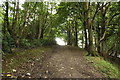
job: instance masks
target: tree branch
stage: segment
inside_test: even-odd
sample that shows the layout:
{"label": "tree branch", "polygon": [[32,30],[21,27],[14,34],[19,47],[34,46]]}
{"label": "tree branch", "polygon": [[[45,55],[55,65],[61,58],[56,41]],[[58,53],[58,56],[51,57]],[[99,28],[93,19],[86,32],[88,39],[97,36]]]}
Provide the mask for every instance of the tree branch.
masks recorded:
{"label": "tree branch", "polygon": [[98,3],[96,7],[96,10],[92,19],[92,23],[93,23],[95,18],[98,11],[99,5],[101,3]]}
{"label": "tree branch", "polygon": [[109,21],[109,24],[115,16],[120,15],[120,13],[117,13],[113,15]]}

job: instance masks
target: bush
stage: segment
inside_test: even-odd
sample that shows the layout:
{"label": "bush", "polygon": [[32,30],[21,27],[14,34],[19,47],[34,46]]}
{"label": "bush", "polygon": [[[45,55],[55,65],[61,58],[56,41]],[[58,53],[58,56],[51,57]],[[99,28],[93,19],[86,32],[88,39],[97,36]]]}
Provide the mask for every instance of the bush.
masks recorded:
{"label": "bush", "polygon": [[20,47],[25,48],[29,48],[31,46],[30,42],[26,39],[22,39],[20,42]]}
{"label": "bush", "polygon": [[32,48],[33,47],[40,46],[45,46],[56,45],[56,41],[51,39],[43,39],[39,40],[33,40],[31,43]]}
{"label": "bush", "polygon": [[[21,39],[19,45],[19,47],[24,48],[32,48],[41,46],[45,46],[56,45],[56,41],[52,39],[45,39],[37,40],[37,39],[30,41],[26,39]],[[16,47],[15,44],[14,40],[10,39],[9,38],[7,42],[5,39],[2,43],[3,47],[2,49],[4,52],[11,53],[11,48]]]}
{"label": "bush", "polygon": [[38,39],[32,40],[30,43],[30,41],[26,39],[22,39],[20,43],[20,47],[25,48],[31,48],[35,47],[44,46],[56,45],[56,41],[51,39],[46,39],[36,40]]}
{"label": "bush", "polygon": [[43,47],[44,46],[56,45],[56,41],[51,39],[44,39],[40,40],[40,41]]}
{"label": "bush", "polygon": [[35,47],[42,46],[41,42],[39,40],[35,39],[36,40],[32,40],[31,43],[31,47]]}
{"label": "bush", "polygon": [[16,47],[15,45],[15,41],[10,37],[4,38],[4,36],[1,42],[2,44],[2,51],[6,53],[7,51],[7,53],[11,53],[11,48]]}
{"label": "bush", "polygon": [[3,41],[2,44],[2,51],[5,52],[10,53],[11,51],[11,49],[8,42],[7,41]]}

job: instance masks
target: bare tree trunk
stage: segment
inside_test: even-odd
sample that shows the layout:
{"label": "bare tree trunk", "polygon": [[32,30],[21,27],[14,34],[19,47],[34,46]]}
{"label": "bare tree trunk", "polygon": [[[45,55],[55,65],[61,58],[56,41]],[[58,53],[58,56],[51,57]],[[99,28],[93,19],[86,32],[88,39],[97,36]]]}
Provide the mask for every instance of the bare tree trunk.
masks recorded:
{"label": "bare tree trunk", "polygon": [[19,10],[19,1],[17,1],[17,5],[15,18],[13,21],[12,28],[15,36],[16,32],[16,27],[18,18]]}
{"label": "bare tree trunk", "polygon": [[[82,48],[84,48],[84,36],[82,36]],[[84,31],[82,29],[82,35],[84,35]]]}
{"label": "bare tree trunk", "polygon": [[77,26],[77,21],[75,21],[75,46],[78,46],[78,33],[76,32],[78,32],[77,28],[78,24]]}
{"label": "bare tree trunk", "polygon": [[88,49],[88,45],[87,32],[87,25],[86,27],[87,23],[87,18],[86,13],[87,9],[86,11],[86,5],[83,6],[85,6],[84,11],[84,15],[83,13],[84,17],[84,21],[83,24],[84,28],[85,40],[85,49],[87,50]]}
{"label": "bare tree trunk", "polygon": [[17,4],[16,8],[17,6],[16,11],[15,19],[13,21],[12,28],[13,32],[13,36],[16,44],[18,47],[19,43],[19,40],[17,40],[17,36],[16,33],[17,35],[16,31],[17,33],[16,29],[18,20],[19,8],[19,0],[17,0]]}
{"label": "bare tree trunk", "polygon": [[96,31],[98,35],[97,36],[97,52],[100,53],[100,46],[99,42],[100,38],[100,31],[99,22],[97,22],[97,31]]}
{"label": "bare tree trunk", "polygon": [[92,27],[90,23],[91,22],[90,19],[90,2],[86,2],[87,12],[87,24],[88,30],[89,42],[88,55],[96,56],[95,55],[95,53],[93,49],[94,48],[93,43],[93,38]]}
{"label": "bare tree trunk", "polygon": [[67,37],[68,40],[67,45],[72,45],[71,40],[71,32],[70,23],[68,22],[69,23],[68,26],[67,33],[68,39]]}
{"label": "bare tree trunk", "polygon": [[27,27],[25,26],[26,24],[28,13],[28,11],[29,3],[27,4],[28,6],[26,9],[26,11],[24,17],[24,21],[22,27],[24,28],[22,28],[20,37],[22,37],[25,29]]}
{"label": "bare tree trunk", "polygon": [[[109,9],[110,3],[111,2],[107,3],[106,2],[105,6],[104,3],[102,4],[100,10],[101,8],[101,36],[102,34],[100,41],[99,40],[100,48],[100,55],[106,57],[107,57],[106,50],[106,32],[107,34],[106,30],[106,26],[108,26],[110,20],[109,15],[109,11],[110,7]],[[106,21],[105,16],[107,12],[108,9],[108,19]],[[106,3],[107,4],[109,5],[107,7]]]}
{"label": "bare tree trunk", "polygon": [[[105,30],[105,18],[104,9],[103,8],[104,4],[102,4],[101,11],[101,34],[102,36],[100,37],[104,36]],[[104,44],[105,43],[103,39],[100,43],[100,48],[101,46],[100,50],[100,54],[102,57],[104,53],[105,55],[104,51],[104,47],[105,49]]]}
{"label": "bare tree trunk", "polygon": [[44,35],[44,24],[41,29],[40,38],[41,39],[43,39]]}
{"label": "bare tree trunk", "polygon": [[41,35],[41,31],[43,24],[43,15],[40,15],[40,20],[39,29],[38,36],[38,40],[40,40]]}
{"label": "bare tree trunk", "polygon": [[86,25],[87,24],[84,20],[84,28],[85,40],[85,47],[86,51],[88,47],[88,41],[87,36]]}
{"label": "bare tree trunk", "polygon": [[6,0],[5,4],[6,6],[6,12],[4,17],[5,21],[4,19],[4,26],[6,31],[6,27],[8,31],[11,37],[12,37],[12,30],[10,28],[9,24],[8,13],[9,5],[8,0]]}
{"label": "bare tree trunk", "polygon": [[[9,10],[9,5],[8,0],[6,0],[5,4],[6,8],[4,18],[4,36],[3,41],[5,39],[7,42],[8,38],[8,34],[5,33],[8,31],[10,37],[12,38],[13,36],[12,35],[12,31],[9,25],[9,17],[8,19],[9,14],[8,16]],[[9,46],[9,51],[12,52],[11,48]],[[5,48],[4,44],[2,43],[3,48]]]}
{"label": "bare tree trunk", "polygon": [[45,38],[44,37],[45,25],[47,21],[47,18],[48,14],[46,14],[44,18],[43,24],[41,30],[40,40],[41,39]]}

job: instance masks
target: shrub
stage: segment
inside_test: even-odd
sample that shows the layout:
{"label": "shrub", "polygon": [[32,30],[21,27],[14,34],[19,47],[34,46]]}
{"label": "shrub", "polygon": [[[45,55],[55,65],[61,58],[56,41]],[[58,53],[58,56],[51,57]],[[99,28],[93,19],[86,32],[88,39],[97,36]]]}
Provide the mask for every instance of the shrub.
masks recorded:
{"label": "shrub", "polygon": [[40,39],[40,43],[43,45],[41,46],[45,46],[56,45],[56,41],[51,39],[43,39],[41,41]]}
{"label": "shrub", "polygon": [[31,41],[31,46],[34,47],[41,46],[45,46],[56,45],[56,41],[51,39],[43,39],[39,40],[35,40]]}
{"label": "shrub", "polygon": [[20,47],[25,48],[29,48],[31,46],[30,42],[26,39],[22,39],[20,42]]}
{"label": "shrub", "polygon": [[10,37],[4,38],[4,36],[2,42],[1,40],[2,46],[2,51],[6,53],[11,53],[11,48],[16,47],[15,45],[15,41]]}
{"label": "shrub", "polygon": [[9,44],[7,41],[3,41],[2,44],[2,51],[5,52],[10,53],[11,51]]}
{"label": "shrub", "polygon": [[41,40],[34,39],[36,40],[32,40],[31,43],[31,47],[35,47],[42,46],[41,42],[39,41]]}
{"label": "shrub", "polygon": [[[32,48],[41,46],[45,46],[56,45],[56,41],[52,39],[43,39],[37,40],[37,39],[30,41],[27,39],[21,39],[19,45],[19,47],[24,48]],[[12,39],[7,40],[9,41],[4,40],[2,43],[3,47],[2,50],[7,53],[11,53],[11,48],[16,47],[15,44],[14,40]]]}

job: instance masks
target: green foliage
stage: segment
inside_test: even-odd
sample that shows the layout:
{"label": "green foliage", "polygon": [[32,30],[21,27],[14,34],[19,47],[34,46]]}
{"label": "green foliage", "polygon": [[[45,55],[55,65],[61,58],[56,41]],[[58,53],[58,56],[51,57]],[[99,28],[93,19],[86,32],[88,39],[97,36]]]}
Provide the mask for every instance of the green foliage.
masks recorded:
{"label": "green foliage", "polygon": [[34,47],[42,46],[41,42],[39,42],[41,41],[36,39],[31,41],[31,46]]}
{"label": "green foliage", "polygon": [[7,41],[3,41],[2,44],[2,51],[9,53],[11,52],[11,50],[8,42]]}
{"label": "green foliage", "polygon": [[9,36],[8,38],[7,36],[7,39],[3,37],[2,44],[2,49],[5,53],[6,52],[10,53],[11,52],[11,48],[16,47],[15,45],[15,41]]}
{"label": "green foliage", "polygon": [[40,41],[43,46],[56,45],[56,41],[51,39],[44,39],[40,40]]}
{"label": "green foliage", "polygon": [[104,74],[106,78],[120,78],[120,70],[115,66],[109,62],[104,60],[103,58],[99,57],[92,57],[88,56],[90,57],[85,57],[89,60],[87,61],[94,62],[93,64],[97,70],[98,70]]}
{"label": "green foliage", "polygon": [[115,40],[115,36],[113,35],[114,36],[110,36],[106,42],[107,42],[107,48],[111,48],[113,46],[115,42],[114,42]]}
{"label": "green foliage", "polygon": [[32,48],[33,47],[40,46],[45,46],[56,45],[56,41],[51,39],[43,39],[39,40],[33,40],[31,43]]}
{"label": "green foliage", "polygon": [[30,41],[26,39],[22,39],[20,43],[20,47],[23,48],[31,48],[36,47],[45,46],[56,45],[56,41],[51,39],[43,39],[37,40],[37,39]]}
{"label": "green foliage", "polygon": [[22,39],[20,42],[20,47],[27,48],[29,48],[31,46],[30,42],[26,39]]}
{"label": "green foliage", "polygon": [[[27,48],[25,49],[30,48],[31,48],[43,46],[47,46],[56,45],[56,41],[52,39],[42,39],[38,40],[36,39],[31,41],[27,39],[21,39],[19,45],[20,48]],[[4,40],[2,41],[2,45],[3,47],[2,48],[3,52],[7,53],[11,53],[11,48],[16,48],[16,46],[14,40],[11,38],[9,38],[8,41]]]}

